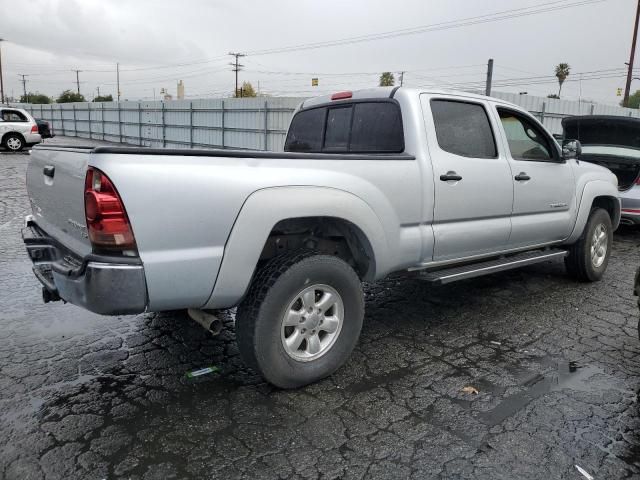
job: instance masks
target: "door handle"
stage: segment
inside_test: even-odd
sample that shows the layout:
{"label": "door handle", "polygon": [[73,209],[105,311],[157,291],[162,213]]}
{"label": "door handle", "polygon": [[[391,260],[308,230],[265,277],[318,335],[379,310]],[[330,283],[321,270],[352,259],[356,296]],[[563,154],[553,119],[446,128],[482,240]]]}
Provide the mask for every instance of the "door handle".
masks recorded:
{"label": "door handle", "polygon": [[53,178],[55,173],[55,166],[48,165],[43,168],[43,174],[48,177]]}
{"label": "door handle", "polygon": [[459,181],[463,178],[454,171],[450,171],[440,176],[440,180],[443,181]]}
{"label": "door handle", "polygon": [[532,178],[525,173],[527,172],[522,172],[517,175],[513,178],[517,181],[527,181],[531,179]]}

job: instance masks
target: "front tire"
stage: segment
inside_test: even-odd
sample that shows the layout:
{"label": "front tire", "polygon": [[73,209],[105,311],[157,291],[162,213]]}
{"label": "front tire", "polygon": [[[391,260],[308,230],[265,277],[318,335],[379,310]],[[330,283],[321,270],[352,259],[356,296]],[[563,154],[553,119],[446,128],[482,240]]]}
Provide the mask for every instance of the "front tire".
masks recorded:
{"label": "front tire", "polygon": [[613,231],[610,217],[606,210],[599,208],[595,208],[591,212],[583,233],[578,241],[569,248],[569,254],[565,259],[565,263],[568,273],[579,281],[592,282],[600,280],[606,270],[609,261],[613,237]]}
{"label": "front tire", "polygon": [[12,152],[16,152],[20,151],[24,148],[25,144],[24,139],[20,135],[14,134],[7,134],[3,139],[2,144],[5,149]]}
{"label": "front tire", "polygon": [[241,356],[247,365],[263,376],[269,383],[281,388],[296,388],[319,380],[331,374],[346,362],[357,342],[362,325],[364,313],[364,297],[361,282],[354,270],[345,261],[333,256],[317,254],[311,251],[303,251],[274,258],[257,272],[246,298],[238,308],[236,319],[236,337]]}

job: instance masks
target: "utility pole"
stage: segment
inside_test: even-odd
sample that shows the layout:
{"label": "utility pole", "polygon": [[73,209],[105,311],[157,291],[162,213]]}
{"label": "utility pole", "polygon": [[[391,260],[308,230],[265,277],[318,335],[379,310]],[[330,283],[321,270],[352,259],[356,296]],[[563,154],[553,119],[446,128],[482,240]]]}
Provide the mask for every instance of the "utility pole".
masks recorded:
{"label": "utility pole", "polygon": [[493,63],[494,63],[493,59],[489,59],[488,61],[487,70],[486,80],[485,95],[490,97],[491,93],[492,82],[493,68]]}
{"label": "utility pole", "polygon": [[406,72],[402,71],[400,73],[400,86],[403,86],[404,73]]}
{"label": "utility pole", "polygon": [[0,38],[0,103],[4,103],[4,90],[3,83],[2,64],[1,47],[1,43],[4,39]]}
{"label": "utility pole", "polygon": [[623,107],[628,107],[629,97],[632,78],[634,58],[635,56],[635,50],[638,30],[638,26],[640,15],[640,0],[638,0],[632,41],[627,77],[623,102]]}
{"label": "utility pole", "polygon": [[28,75],[23,74],[19,74],[17,75],[22,77],[21,83],[22,81],[23,86],[24,96],[26,103],[30,103],[28,97],[27,98],[26,83],[26,78]]}
{"label": "utility pole", "polygon": [[[235,63],[231,63],[229,64],[235,68],[231,69],[235,72],[235,85],[234,96],[237,96],[239,91],[238,88],[238,73],[244,65],[239,64],[239,58],[242,57],[246,56],[245,54],[241,53],[239,53],[229,52],[229,55],[235,57]],[[240,92],[241,97],[242,96],[242,92]]]}
{"label": "utility pole", "polygon": [[120,90],[120,86],[119,67],[119,63],[116,64],[117,82],[117,100],[119,103],[121,94]]}
{"label": "utility pole", "polygon": [[97,88],[97,96],[100,97],[100,86],[95,87]]}
{"label": "utility pole", "polygon": [[79,96],[80,94],[80,88],[79,73],[82,71],[81,70],[75,70],[71,70],[76,72],[76,76],[77,92]]}

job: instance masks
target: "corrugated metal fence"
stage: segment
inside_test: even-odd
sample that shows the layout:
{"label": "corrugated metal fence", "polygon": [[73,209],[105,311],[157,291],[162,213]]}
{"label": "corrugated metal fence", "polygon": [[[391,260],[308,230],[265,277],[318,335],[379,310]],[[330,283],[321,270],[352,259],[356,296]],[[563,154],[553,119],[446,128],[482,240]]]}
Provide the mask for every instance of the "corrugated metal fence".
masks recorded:
{"label": "corrugated metal fence", "polygon": [[[295,108],[304,98],[275,97],[239,98],[142,102],[77,103],[42,105],[18,105],[31,112],[33,116],[51,121],[56,134],[117,142],[140,146],[184,148],[212,147],[223,148],[281,151],[290,119]],[[564,116],[597,114],[640,117],[640,110],[583,102],[571,101],[507,93],[494,92],[494,96],[519,105],[532,113],[553,133],[561,133],[561,120]]]}
{"label": "corrugated metal fence", "polygon": [[563,117],[579,115],[607,115],[640,117],[640,110],[587,102],[570,101],[566,100],[515,94],[511,93],[494,92],[493,96],[518,105],[527,110],[539,119],[551,133],[558,134],[562,133],[561,121]]}
{"label": "corrugated metal fence", "polygon": [[90,102],[42,105],[20,105],[35,117],[50,121],[56,134],[117,142],[141,146],[183,148],[213,147],[239,149],[268,150],[282,150],[287,128],[293,111],[303,98],[263,98],[246,99],[207,99],[188,101],[123,102],[95,103]]}

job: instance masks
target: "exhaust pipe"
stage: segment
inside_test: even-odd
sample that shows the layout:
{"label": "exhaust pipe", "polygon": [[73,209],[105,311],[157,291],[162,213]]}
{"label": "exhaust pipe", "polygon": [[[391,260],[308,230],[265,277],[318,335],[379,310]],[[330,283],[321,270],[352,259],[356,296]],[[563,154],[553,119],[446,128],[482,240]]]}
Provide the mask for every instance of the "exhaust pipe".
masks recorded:
{"label": "exhaust pipe", "polygon": [[188,309],[187,311],[189,316],[196,322],[208,331],[214,336],[216,336],[221,333],[223,326],[222,321],[214,314],[209,311],[202,310],[198,309]]}

